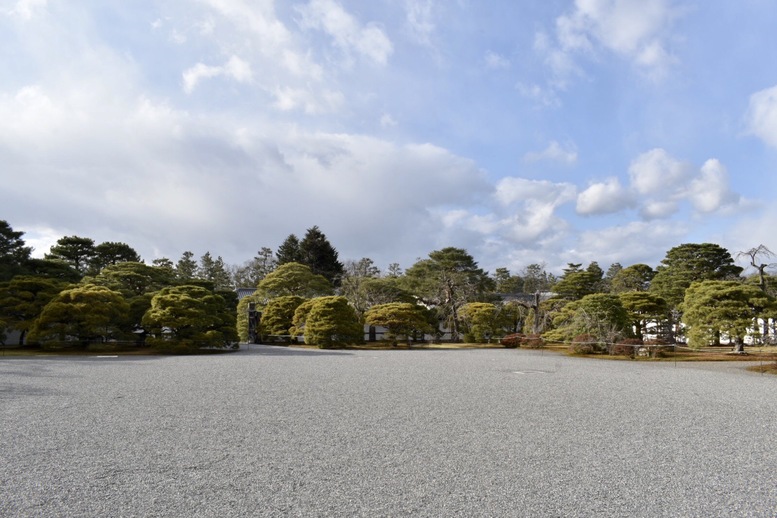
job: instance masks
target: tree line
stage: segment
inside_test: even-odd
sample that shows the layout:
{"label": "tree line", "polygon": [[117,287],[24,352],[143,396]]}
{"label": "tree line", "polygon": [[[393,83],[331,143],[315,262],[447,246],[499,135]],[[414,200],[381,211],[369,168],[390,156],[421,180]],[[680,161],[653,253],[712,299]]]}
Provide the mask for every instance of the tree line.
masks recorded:
{"label": "tree line", "polygon": [[[771,342],[775,334],[775,279],[768,273],[771,251],[762,245],[737,255],[750,263],[755,273],[745,277],[729,251],[713,243],[687,243],[671,248],[658,266],[611,264],[605,272],[595,261],[587,265],[569,263],[559,276],[547,271],[543,263],[530,264],[515,274],[505,267],[486,273],[465,249],[449,247],[433,251],[403,271],[396,262],[382,272],[369,257],[341,262],[338,253],[318,227],[309,228],[301,239],[292,233],[274,250],[263,246],[254,258],[240,265],[230,265],[207,252],[198,259],[188,250],[176,261],[163,257],[146,264],[131,246],[117,242],[95,243],[90,237],[64,236],[40,259],[33,258],[21,232],[0,220],[0,329],[20,331],[19,343],[83,345],[123,340],[179,352],[226,346],[249,338],[248,308],[250,304],[263,315],[258,332],[264,339],[293,340],[302,335],[305,342],[325,347],[364,341],[364,325],[386,329],[384,337],[395,343],[426,339],[485,342],[512,335],[504,344],[583,341],[599,344],[628,340],[672,343],[681,339],[696,347],[728,342],[741,351],[745,343]],[[239,287],[257,288],[254,293],[238,301],[235,289]]]}

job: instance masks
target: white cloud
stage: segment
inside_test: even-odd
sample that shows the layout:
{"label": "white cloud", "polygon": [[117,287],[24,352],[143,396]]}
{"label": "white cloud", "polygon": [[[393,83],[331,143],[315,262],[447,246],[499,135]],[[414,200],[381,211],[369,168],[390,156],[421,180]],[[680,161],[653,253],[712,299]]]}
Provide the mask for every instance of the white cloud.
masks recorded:
{"label": "white cloud", "polygon": [[381,116],[380,121],[380,126],[385,128],[398,126],[397,125],[397,121],[390,115],[391,114],[385,113]]}
{"label": "white cloud", "polygon": [[665,149],[655,148],[638,156],[630,165],[629,172],[632,187],[641,195],[656,195],[675,191],[679,188],[683,188],[693,175],[693,169],[691,164],[673,158]]}
{"label": "white cloud", "polygon": [[300,26],[305,29],[316,29],[324,31],[332,38],[337,46],[347,53],[353,51],[369,59],[376,64],[385,65],[393,51],[393,45],[381,28],[374,24],[361,25],[359,21],[350,14],[336,0],[311,0],[307,5],[295,7],[301,16]]}
{"label": "white cloud", "polygon": [[571,184],[511,177],[501,179],[497,184],[494,198],[501,206],[498,212],[506,214],[499,221],[499,235],[507,242],[515,244],[525,245],[533,241],[548,239],[552,236],[564,233],[569,225],[555,213],[559,207],[574,200],[576,196],[576,188]]}
{"label": "white cloud", "polygon": [[488,51],[485,56],[484,60],[487,68],[493,70],[505,70],[510,68],[510,62],[508,59],[501,55],[492,51]]}
{"label": "white cloud", "polygon": [[668,48],[671,24],[681,13],[673,4],[674,0],[575,0],[573,10],[556,18],[555,43],[543,32],[539,32],[535,38],[534,48],[542,56],[553,74],[552,82],[557,89],[566,89],[569,77],[583,74],[576,62],[576,56],[597,57],[601,49],[609,51],[630,61],[639,69],[654,79],[661,78],[676,60]]}
{"label": "white cloud", "polygon": [[273,92],[276,100],[274,107],[281,111],[287,112],[297,110],[301,110],[308,114],[314,114],[333,113],[338,111],[345,102],[344,95],[340,92],[325,90],[315,92],[306,88],[279,87]]}
{"label": "white cloud", "polygon": [[432,12],[434,4],[433,0],[406,0],[405,4],[406,14],[406,22],[410,33],[417,42],[423,45],[431,46],[431,38],[435,30],[435,26]]}
{"label": "white cloud", "polygon": [[606,181],[601,183],[594,183],[578,195],[576,209],[579,214],[584,215],[592,215],[605,214],[617,212],[633,205],[633,201],[628,191],[622,186],[617,178],[611,178]]}
{"label": "white cloud", "polygon": [[643,222],[636,221],[602,229],[587,230],[582,233],[577,244],[578,254],[576,260],[583,262],[598,261],[602,266],[616,262],[621,262],[624,266],[644,262],[650,264],[656,262],[655,255],[655,250],[665,251],[678,243],[689,230],[683,225],[672,222]]}
{"label": "white cloud", "polygon": [[691,182],[689,190],[689,197],[696,210],[705,213],[714,212],[723,208],[730,207],[740,202],[740,196],[730,190],[727,169],[716,159],[710,159],[705,162],[700,171],[700,175]]}
{"label": "white cloud", "polygon": [[524,155],[524,161],[532,163],[532,162],[547,161],[560,162],[569,165],[576,163],[578,157],[576,149],[573,144],[568,144],[564,147],[556,141],[551,141],[543,151],[539,152],[529,152]]}
{"label": "white cloud", "polygon": [[757,92],[750,96],[749,107],[746,116],[746,122],[749,132],[764,141],[766,144],[777,148],[777,85]]}
{"label": "white cloud", "polygon": [[640,210],[640,215],[644,220],[663,219],[668,218],[679,210],[679,205],[677,201],[673,200],[645,200]]}
{"label": "white cloud", "polygon": [[17,17],[23,20],[29,20],[38,15],[44,12],[47,6],[47,0],[19,0],[14,3],[12,8],[5,10],[5,13],[11,16]]}
{"label": "white cloud", "polygon": [[663,149],[657,148],[638,156],[629,166],[630,185],[640,206],[639,211],[642,218],[650,220],[667,218],[678,212],[682,202],[689,202],[696,211],[705,214],[738,208],[744,208],[747,204],[739,195],[731,190],[727,171],[724,165],[717,159],[709,159],[697,170],[691,163],[676,159]]}
{"label": "white cloud", "polygon": [[576,188],[570,183],[555,183],[544,180],[532,180],[515,177],[504,177],[497,183],[495,197],[504,207],[519,202],[535,202],[555,207],[574,200],[576,196]]}
{"label": "white cloud", "polygon": [[252,79],[252,74],[250,64],[236,56],[232,56],[223,66],[210,66],[199,63],[183,72],[183,88],[186,93],[191,93],[202,80],[222,76],[229,77],[240,83],[250,83]]}
{"label": "white cloud", "polygon": [[522,96],[531,100],[537,105],[544,108],[555,107],[559,107],[561,104],[560,99],[553,88],[543,87],[537,84],[527,84],[520,82],[515,85],[517,90]]}

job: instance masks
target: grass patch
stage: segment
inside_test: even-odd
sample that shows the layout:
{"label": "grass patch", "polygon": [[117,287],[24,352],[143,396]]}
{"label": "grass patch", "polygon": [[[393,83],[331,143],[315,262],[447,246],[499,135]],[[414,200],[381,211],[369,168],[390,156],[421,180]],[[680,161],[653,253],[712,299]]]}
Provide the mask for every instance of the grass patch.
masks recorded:
{"label": "grass patch", "polygon": [[756,372],[762,374],[770,374],[777,375],[777,361],[770,363],[761,363],[763,364],[747,367],[748,371]]}

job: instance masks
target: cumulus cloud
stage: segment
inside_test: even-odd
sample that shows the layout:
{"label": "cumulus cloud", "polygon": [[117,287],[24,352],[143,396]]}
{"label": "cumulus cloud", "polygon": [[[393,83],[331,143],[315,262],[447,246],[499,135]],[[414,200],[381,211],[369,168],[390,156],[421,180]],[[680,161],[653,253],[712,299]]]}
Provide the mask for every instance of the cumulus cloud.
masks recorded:
{"label": "cumulus cloud", "polygon": [[546,239],[565,232],[568,227],[567,223],[558,215],[557,210],[562,206],[574,200],[577,192],[574,185],[566,183],[556,183],[544,180],[533,180],[515,177],[506,177],[497,182],[494,197],[500,207],[496,233],[506,242],[519,245],[526,245],[531,242]]}
{"label": "cumulus cloud", "polygon": [[515,177],[504,177],[497,183],[495,197],[504,207],[519,202],[534,202],[556,207],[564,203],[574,200],[576,195],[576,189],[574,185],[567,183],[556,183],[544,180],[533,180]]}
{"label": "cumulus cloud", "polygon": [[532,163],[542,161],[547,161],[558,162],[571,165],[577,162],[578,155],[575,146],[571,144],[563,146],[556,141],[551,141],[545,149],[539,152],[529,152],[524,155],[524,161]]}
{"label": "cumulus cloud", "polygon": [[750,97],[748,110],[746,116],[746,122],[748,131],[753,135],[759,138],[768,145],[777,148],[777,85],[754,93]]}
{"label": "cumulus cloud", "polygon": [[599,229],[582,231],[577,245],[578,251],[576,259],[581,262],[597,261],[602,265],[615,262],[620,262],[624,265],[640,263],[654,263],[655,250],[665,251],[678,244],[688,230],[684,225],[673,222],[648,222],[634,221],[623,224]]}
{"label": "cumulus cloud", "polygon": [[210,66],[199,63],[183,72],[183,88],[186,93],[191,93],[202,80],[222,76],[230,78],[240,83],[249,83],[252,79],[252,74],[250,64],[236,56],[232,56],[223,66]]}
{"label": "cumulus cloud", "polygon": [[742,198],[730,189],[727,169],[718,159],[709,159],[698,169],[689,162],[680,160],[672,156],[665,149],[657,148],[640,155],[633,160],[629,168],[630,186],[639,205],[639,214],[646,220],[669,218],[678,211],[682,202],[689,202],[698,213],[710,213],[744,206]]}
{"label": "cumulus cloud", "polygon": [[374,24],[363,25],[334,0],[312,0],[307,4],[296,8],[301,15],[300,26],[306,29],[315,29],[322,30],[332,38],[336,46],[347,53],[355,52],[377,64],[385,65],[393,51],[393,45],[382,29]]}
{"label": "cumulus cloud", "polygon": [[632,162],[629,168],[629,174],[633,188],[641,195],[656,195],[664,193],[673,192],[682,187],[690,180],[693,174],[693,167],[690,163],[681,161],[672,157],[665,149],[657,148],[641,154]]}
{"label": "cumulus cloud", "polygon": [[579,214],[584,215],[593,215],[614,213],[629,207],[633,204],[630,193],[622,186],[617,178],[610,178],[604,182],[591,184],[589,187],[578,195],[576,209]]}
{"label": "cumulus cloud", "polygon": [[589,51],[598,45],[651,67],[668,65],[665,61],[668,55],[664,49],[664,38],[667,28],[678,13],[667,0],[576,0],[574,10],[570,13],[557,18],[557,35],[562,47],[566,50],[576,50]]}
{"label": "cumulus cloud", "polygon": [[727,170],[718,159],[708,159],[700,169],[700,175],[691,182],[689,189],[689,197],[696,210],[705,213],[714,212],[721,209],[735,205],[740,202],[740,196],[730,190]]}

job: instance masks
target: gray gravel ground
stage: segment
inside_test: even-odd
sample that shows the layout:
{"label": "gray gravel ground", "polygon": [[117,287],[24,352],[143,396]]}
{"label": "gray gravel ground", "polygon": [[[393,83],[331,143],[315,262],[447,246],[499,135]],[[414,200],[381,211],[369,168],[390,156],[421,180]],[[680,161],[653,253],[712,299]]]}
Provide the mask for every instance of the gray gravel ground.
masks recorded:
{"label": "gray gravel ground", "polygon": [[0,516],[201,516],[777,516],[777,377],[746,372],[741,364],[703,365],[587,360],[538,351],[513,350],[319,351],[253,346],[234,354],[196,357],[160,357],[0,359]]}

